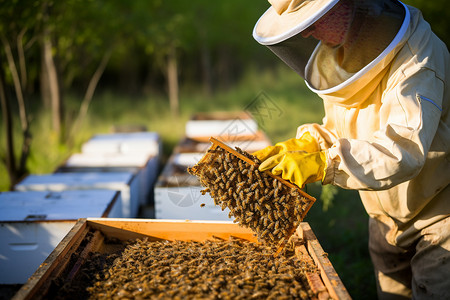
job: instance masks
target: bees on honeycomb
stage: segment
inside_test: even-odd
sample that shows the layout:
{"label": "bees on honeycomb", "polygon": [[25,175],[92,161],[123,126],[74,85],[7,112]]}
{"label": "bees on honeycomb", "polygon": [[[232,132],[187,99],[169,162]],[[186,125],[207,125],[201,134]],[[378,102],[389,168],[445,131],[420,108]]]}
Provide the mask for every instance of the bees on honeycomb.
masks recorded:
{"label": "bees on honeycomb", "polygon": [[209,149],[202,160],[197,164],[186,171],[198,177],[202,186],[207,187],[202,191],[203,195],[208,192],[214,200],[215,205],[220,206],[223,210],[227,207],[230,211],[229,216],[234,218],[233,222],[253,230],[261,241],[272,243],[280,242],[284,238],[289,237],[303,219],[312,201],[299,193],[298,189],[289,187],[276,178],[271,177],[268,172],[261,172],[257,169],[260,163],[257,158],[237,147],[236,152],[253,161],[253,165],[219,146]]}
{"label": "bees on honeycomb", "polygon": [[293,249],[287,249],[275,261],[271,255],[271,247],[258,244],[230,236],[229,240],[220,239],[208,240],[203,242],[191,241],[151,241],[145,238],[136,240],[128,245],[119,257],[110,265],[96,275],[96,279],[86,289],[90,299],[239,299],[317,299],[317,295],[312,291],[307,278],[307,273],[319,273],[318,269],[314,264],[297,258]]}

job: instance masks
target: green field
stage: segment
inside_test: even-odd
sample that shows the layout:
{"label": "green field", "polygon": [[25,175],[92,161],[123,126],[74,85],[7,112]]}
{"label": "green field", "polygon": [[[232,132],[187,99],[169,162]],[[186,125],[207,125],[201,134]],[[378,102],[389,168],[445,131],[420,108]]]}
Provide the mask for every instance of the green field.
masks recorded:
{"label": "green field", "polygon": [[[213,111],[242,111],[262,99],[276,107],[271,113],[263,112],[257,116],[260,126],[274,143],[290,138],[295,136],[297,126],[309,122],[321,122],[323,115],[322,100],[308,90],[300,78],[282,66],[279,70],[262,72],[252,71],[237,85],[233,89],[216,93],[208,97],[198,92],[196,87],[182,87],[180,93],[180,116],[176,118],[171,115],[168,102],[164,95],[155,95],[134,97],[115,94],[107,91],[97,91],[84,124],[76,135],[75,144],[71,147],[59,144],[50,129],[50,117],[48,112],[34,109],[32,125],[33,141],[28,167],[31,173],[38,174],[51,173],[72,153],[79,151],[81,144],[94,134],[111,132],[113,126],[126,126],[145,125],[149,131],[158,132],[162,137],[165,160],[170,154],[174,146],[184,134],[185,123],[194,113]],[[373,271],[367,248],[367,218],[357,192],[336,189],[337,193],[331,201],[329,197],[321,197],[321,184],[311,184],[306,191],[318,199],[306,218],[337,271],[352,297],[356,299],[374,299],[376,295]],[[0,164],[1,190],[6,190],[8,183],[5,166]],[[67,98],[67,107],[76,108],[77,98]],[[2,144],[4,143],[4,132],[2,128],[1,134]],[[72,120],[67,116],[66,121]]]}

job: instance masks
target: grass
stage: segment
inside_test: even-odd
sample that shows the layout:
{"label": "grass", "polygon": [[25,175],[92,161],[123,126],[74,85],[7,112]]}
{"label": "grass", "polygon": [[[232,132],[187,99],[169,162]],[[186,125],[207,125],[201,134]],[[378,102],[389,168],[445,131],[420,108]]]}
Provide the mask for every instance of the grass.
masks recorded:
{"label": "grass", "polygon": [[[50,127],[50,114],[42,110],[35,110],[32,126],[33,140],[30,158],[27,165],[30,172],[34,174],[52,173],[72,153],[80,151],[81,144],[95,134],[111,132],[111,127],[119,125],[145,125],[149,131],[158,132],[162,138],[165,157],[169,156],[173,148],[184,134],[185,123],[194,113],[212,111],[241,111],[247,109],[254,112],[258,105],[264,103],[269,105],[272,110],[257,110],[256,119],[273,143],[295,137],[297,126],[310,122],[321,122],[323,115],[323,104],[319,97],[309,91],[299,76],[282,65],[279,69],[263,72],[256,70],[250,70],[240,83],[230,90],[218,92],[212,96],[206,96],[196,91],[198,87],[183,87],[180,93],[180,115],[176,118],[171,115],[168,100],[159,94],[132,98],[128,95],[119,95],[110,91],[97,92],[90,107],[88,116],[76,136],[74,146],[60,145]],[[305,221],[309,222],[324,249],[351,296],[356,299],[376,299],[374,277],[367,247],[367,216],[363,208],[357,192],[338,189],[332,201],[321,201],[321,184],[310,184],[307,191],[318,200],[309,213]],[[0,163],[0,191],[7,189],[8,181],[5,166]],[[0,134],[2,145],[0,149],[4,152],[4,133],[2,128]],[[71,107],[76,106],[77,100],[69,97],[68,101]],[[16,149],[19,150],[20,140],[16,140]]]}

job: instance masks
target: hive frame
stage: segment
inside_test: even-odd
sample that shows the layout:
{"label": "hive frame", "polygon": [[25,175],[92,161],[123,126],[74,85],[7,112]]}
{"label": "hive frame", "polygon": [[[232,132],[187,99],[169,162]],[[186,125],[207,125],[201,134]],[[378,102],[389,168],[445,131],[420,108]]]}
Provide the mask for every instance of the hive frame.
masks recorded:
{"label": "hive frame", "polygon": [[[282,183],[282,184],[295,189],[300,193],[300,195],[308,199],[309,200],[309,204],[301,215],[301,219],[303,220],[310,209],[316,200],[316,199],[305,192],[298,186],[284,179],[280,176],[276,175],[269,171],[263,171],[268,175],[276,179]],[[210,138],[211,145],[210,150],[214,150],[219,147],[232,154],[242,160],[252,165],[256,164],[254,161],[238,152],[227,145],[223,142],[213,137]],[[287,242],[290,238],[295,232],[296,228],[294,227],[286,236],[281,239],[274,254],[275,257],[282,251]],[[203,162],[207,159],[207,154],[200,159],[199,164]]]}

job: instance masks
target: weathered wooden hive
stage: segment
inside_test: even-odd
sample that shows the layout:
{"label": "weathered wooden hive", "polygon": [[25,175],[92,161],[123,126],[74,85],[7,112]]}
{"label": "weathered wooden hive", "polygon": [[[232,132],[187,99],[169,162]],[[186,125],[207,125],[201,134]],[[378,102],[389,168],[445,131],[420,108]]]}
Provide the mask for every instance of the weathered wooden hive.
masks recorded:
{"label": "weathered wooden hive", "polygon": [[229,222],[128,219],[80,219],[69,233],[28,281],[18,292],[13,299],[67,299],[91,296],[98,299],[129,297],[157,298],[161,297],[194,299],[202,296],[206,298],[216,297],[268,299],[282,297],[290,299],[350,299],[349,295],[307,223],[300,224],[290,241],[289,247],[277,257],[273,257],[271,249],[259,244],[252,231]]}

